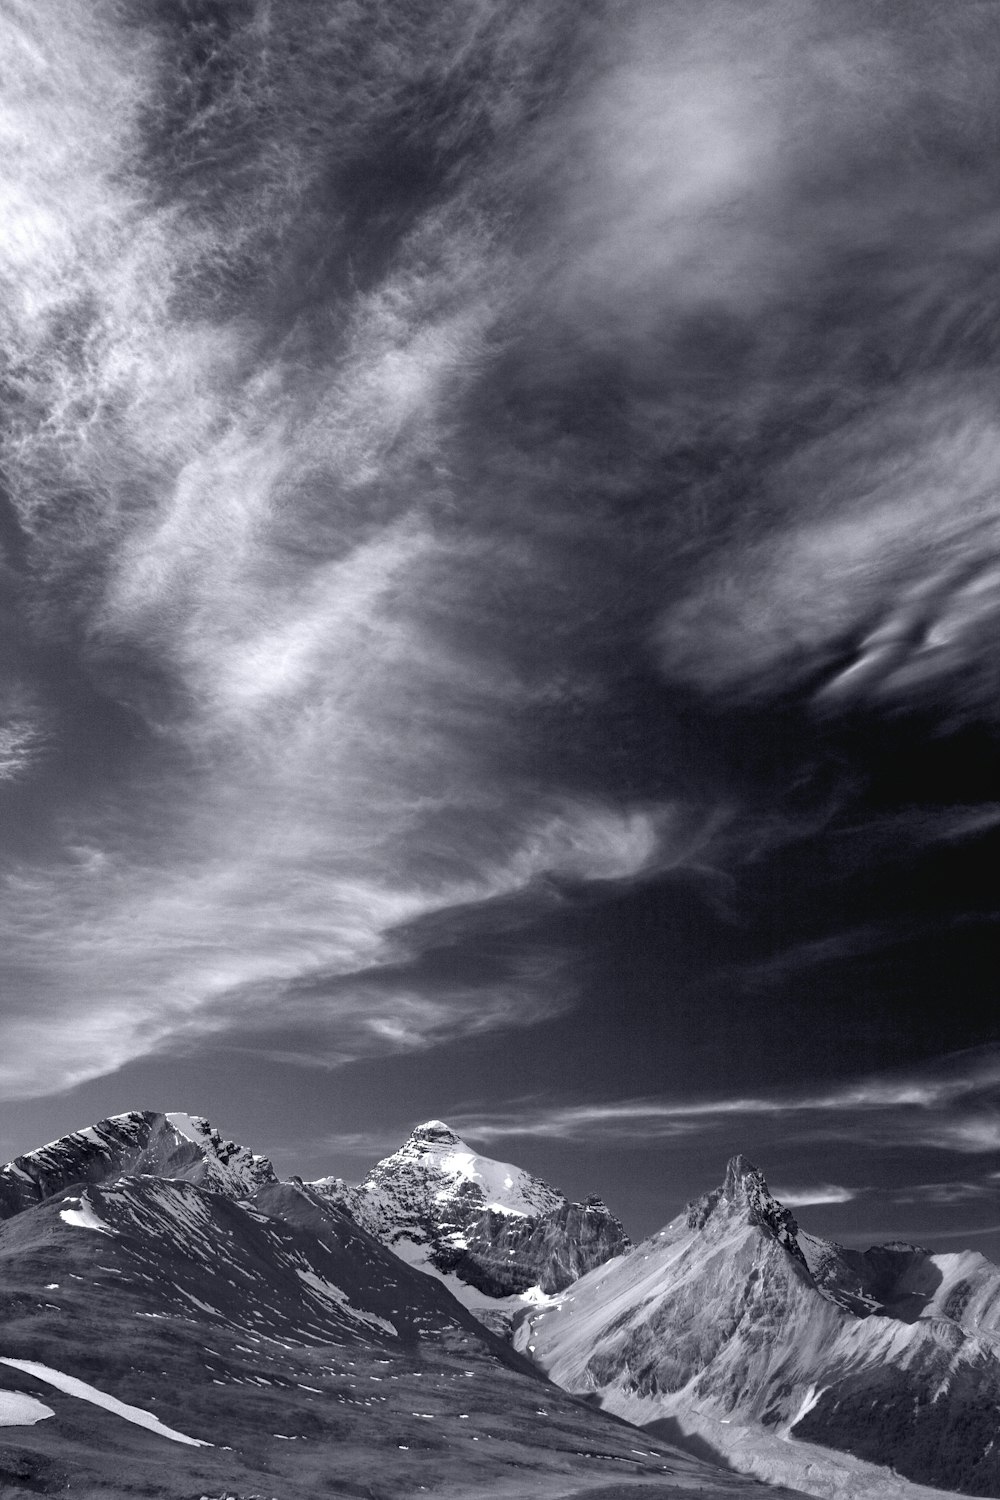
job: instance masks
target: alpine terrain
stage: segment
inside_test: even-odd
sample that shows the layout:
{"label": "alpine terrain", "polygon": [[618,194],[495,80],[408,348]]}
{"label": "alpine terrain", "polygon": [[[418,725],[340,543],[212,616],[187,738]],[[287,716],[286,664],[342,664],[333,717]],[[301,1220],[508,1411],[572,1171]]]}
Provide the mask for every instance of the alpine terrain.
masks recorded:
{"label": "alpine terrain", "polygon": [[416,1127],[399,1151],[379,1162],[357,1187],[349,1187],[339,1179],[323,1179],[312,1186],[346,1208],[354,1219],[404,1260],[437,1277],[487,1325],[504,1332],[523,1309],[563,1290],[581,1275],[632,1247],[623,1227],[597,1196],[576,1204],[521,1168],[478,1155],[442,1121],[434,1120]]}
{"label": "alpine terrain", "polygon": [[859,1253],[800,1232],[794,1217],[771,1195],[760,1171],[739,1155],[729,1162],[723,1185],[701,1198],[652,1238],[585,1275],[545,1307],[532,1310],[515,1330],[515,1343],[565,1389],[597,1400],[602,1407],[656,1432],[700,1437],[739,1468],[823,1496],[914,1494],[912,1483],[984,1497],[1000,1495],[1000,1269],[973,1252],[941,1255],[898,1242]]}
{"label": "alpine terrain", "polygon": [[[574,1206],[536,1180],[476,1157],[436,1124],[414,1133],[398,1172],[383,1162],[363,1200],[390,1237],[411,1188],[411,1240],[435,1274],[426,1274],[391,1250],[348,1210],[359,1194],[277,1178],[269,1161],[220,1136],[206,1120],[178,1113],[134,1112],[112,1117],[18,1158],[1,1172],[0,1244],[0,1496],[63,1495],[106,1500],[315,1500],[332,1495],[387,1500],[426,1493],[458,1500],[474,1497],[672,1497],[692,1490],[705,1500],[750,1497],[760,1486],[624,1423],[556,1387],[508,1342],[491,1333],[446,1287],[463,1284],[433,1262],[469,1228],[471,1275],[488,1280],[503,1295],[530,1276],[555,1287],[593,1258],[608,1216],[596,1205]],[[420,1175],[437,1208],[431,1210],[416,1191]]]}

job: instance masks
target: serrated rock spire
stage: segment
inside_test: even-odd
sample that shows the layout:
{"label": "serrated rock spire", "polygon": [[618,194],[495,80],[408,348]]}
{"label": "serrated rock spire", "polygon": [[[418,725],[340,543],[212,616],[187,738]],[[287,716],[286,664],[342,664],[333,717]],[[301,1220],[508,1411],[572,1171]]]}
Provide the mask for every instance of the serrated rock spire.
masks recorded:
{"label": "serrated rock spire", "polygon": [[687,1223],[690,1228],[702,1229],[713,1216],[724,1212],[728,1217],[739,1216],[771,1235],[804,1269],[808,1270],[806,1259],[798,1242],[798,1224],[791,1212],[774,1198],[760,1169],[745,1156],[739,1153],[729,1159],[722,1186],[687,1206]]}

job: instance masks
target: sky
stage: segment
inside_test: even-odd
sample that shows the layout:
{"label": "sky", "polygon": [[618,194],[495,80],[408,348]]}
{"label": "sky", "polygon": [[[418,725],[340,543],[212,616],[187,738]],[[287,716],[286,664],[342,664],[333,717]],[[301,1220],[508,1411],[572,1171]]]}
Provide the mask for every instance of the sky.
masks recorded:
{"label": "sky", "polygon": [[1000,405],[1000,9],[990,0],[876,0],[440,0],[9,0],[0,19],[0,359],[0,1156],[129,1107],[199,1112],[291,1173],[359,1176],[426,1117],[443,1117],[484,1151],[537,1171],[571,1194],[600,1193],[638,1236],[722,1179],[729,1154],[748,1153],[807,1226],[854,1244],[897,1237],[1000,1254],[1000,1061],[996,938]]}

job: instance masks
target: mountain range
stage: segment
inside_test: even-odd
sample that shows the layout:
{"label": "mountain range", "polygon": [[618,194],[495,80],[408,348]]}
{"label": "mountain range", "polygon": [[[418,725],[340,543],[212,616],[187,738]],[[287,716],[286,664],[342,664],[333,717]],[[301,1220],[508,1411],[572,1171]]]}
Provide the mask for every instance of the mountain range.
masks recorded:
{"label": "mountain range", "polygon": [[926,1487],[985,1496],[1000,1494],[1000,1270],[970,1251],[945,1256],[900,1243],[857,1252],[805,1234],[744,1157],[731,1160],[722,1183],[639,1246],[598,1198],[575,1204],[528,1171],[478,1154],[441,1121],[427,1121],[355,1186],[333,1177],[280,1182],[269,1160],[225,1138],[199,1115],[143,1111],[114,1116],[26,1154],[0,1170],[0,1428],[0,1495],[59,1494],[199,1500],[297,1500],[334,1494],[384,1500],[413,1495],[534,1497],[725,1496],[812,1494],[917,1500]]}

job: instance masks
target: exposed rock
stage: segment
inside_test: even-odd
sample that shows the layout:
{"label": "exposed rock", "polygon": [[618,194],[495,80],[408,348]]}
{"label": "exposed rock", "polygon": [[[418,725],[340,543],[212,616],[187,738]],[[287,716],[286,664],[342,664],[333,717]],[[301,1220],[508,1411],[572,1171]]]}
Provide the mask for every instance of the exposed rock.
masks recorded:
{"label": "exposed rock", "polygon": [[735,1212],[745,1214],[749,1222],[766,1230],[794,1257],[805,1267],[806,1261],[798,1242],[798,1224],[792,1214],[771,1195],[762,1172],[742,1155],[736,1155],[729,1161],[721,1194],[722,1201],[730,1205]]}
{"label": "exposed rock", "polygon": [[631,1244],[622,1225],[596,1196],[574,1204],[542,1180],[516,1166],[477,1154],[444,1121],[431,1120],[415,1128],[400,1150],[376,1164],[359,1185],[351,1189],[338,1178],[320,1179],[311,1187],[350,1212],[359,1223],[408,1262],[445,1278],[451,1290],[491,1327],[508,1327],[519,1308],[488,1306],[538,1289],[543,1295],[558,1292],[589,1269],[628,1249]]}
{"label": "exposed rock", "polygon": [[518,1220],[488,1211],[466,1229],[467,1248],[453,1252],[441,1251],[434,1259],[440,1269],[453,1271],[463,1280],[492,1296],[503,1297],[537,1287],[545,1294],[559,1293],[588,1271],[632,1247],[621,1223],[597,1197],[583,1203],[566,1202],[539,1218]]}
{"label": "exposed rock", "polygon": [[147,1111],[130,1111],[99,1121],[16,1158],[0,1170],[0,1219],[8,1218],[68,1188],[84,1184],[103,1184],[124,1174],[183,1179],[234,1197],[248,1196],[266,1182],[277,1180],[269,1159],[225,1138],[203,1117]]}

